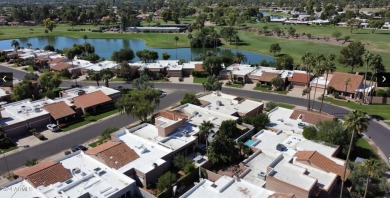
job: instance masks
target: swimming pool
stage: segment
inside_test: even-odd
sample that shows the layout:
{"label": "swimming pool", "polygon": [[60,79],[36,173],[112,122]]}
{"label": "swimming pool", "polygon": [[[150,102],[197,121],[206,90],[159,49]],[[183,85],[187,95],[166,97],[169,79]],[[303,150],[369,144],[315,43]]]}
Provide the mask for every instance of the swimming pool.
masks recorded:
{"label": "swimming pool", "polygon": [[245,145],[249,146],[250,148],[255,142],[256,141],[249,139],[251,140],[247,140],[245,143]]}

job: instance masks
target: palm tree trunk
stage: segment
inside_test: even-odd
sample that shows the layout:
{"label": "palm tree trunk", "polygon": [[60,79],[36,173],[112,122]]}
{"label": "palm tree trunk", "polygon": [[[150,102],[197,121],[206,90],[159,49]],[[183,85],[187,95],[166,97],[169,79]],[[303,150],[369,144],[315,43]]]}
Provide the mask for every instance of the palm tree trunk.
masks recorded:
{"label": "palm tree trunk", "polygon": [[307,88],[308,92],[307,95],[308,93],[307,100],[308,98],[308,103],[307,110],[311,111],[310,110],[310,97],[311,93],[310,88],[310,79],[309,81],[310,77],[309,78],[310,74],[309,76],[310,68],[308,65],[307,72],[307,82],[308,80]]}
{"label": "palm tree trunk", "polygon": [[367,102],[366,101],[366,83],[367,85],[366,81],[367,82],[366,78],[367,80],[368,66],[368,61],[367,61],[365,74],[364,77],[364,87],[363,96],[362,100],[363,98],[363,103]]}
{"label": "palm tree trunk", "polygon": [[326,74],[325,87],[323,93],[323,95],[321,100],[321,104],[319,112],[321,113],[323,105],[323,102],[325,97],[325,93],[327,88],[327,86],[328,73],[329,73],[327,70]]}
{"label": "palm tree trunk", "polygon": [[318,78],[317,76],[316,86],[315,84],[315,88],[314,92],[315,90],[312,102],[311,110],[313,111],[315,98],[316,94],[317,87],[318,83]]}
{"label": "palm tree trunk", "polygon": [[98,88],[100,85],[99,86],[99,81],[96,81],[97,83]]}
{"label": "palm tree trunk", "polygon": [[341,187],[340,198],[342,198],[343,193],[343,189],[345,180],[346,173],[348,165],[348,164],[350,153],[352,146],[353,141],[355,133],[354,129],[352,132],[352,134],[349,147],[346,159],[346,163],[344,169],[343,175],[342,182]]}
{"label": "palm tree trunk", "polygon": [[[373,83],[374,77],[375,76],[377,75],[377,70],[375,70],[374,74],[371,79],[371,83]],[[373,96],[373,92],[371,92],[370,102],[372,102]]]}
{"label": "palm tree trunk", "polygon": [[368,174],[365,186],[364,198],[366,198],[367,193],[368,189],[369,180],[370,178]]}
{"label": "palm tree trunk", "polygon": [[208,158],[208,137],[207,133],[205,133],[205,137],[206,149],[206,155]]}

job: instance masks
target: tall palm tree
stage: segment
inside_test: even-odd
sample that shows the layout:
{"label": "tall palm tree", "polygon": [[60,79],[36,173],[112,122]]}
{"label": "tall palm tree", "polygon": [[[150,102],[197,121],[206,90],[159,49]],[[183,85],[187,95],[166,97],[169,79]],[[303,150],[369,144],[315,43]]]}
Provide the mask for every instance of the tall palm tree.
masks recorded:
{"label": "tall palm tree", "polygon": [[192,34],[188,34],[188,36],[187,36],[190,41],[190,61],[192,61],[192,41],[193,35]]}
{"label": "tall palm tree", "polygon": [[28,43],[26,44],[27,48],[31,48],[32,44],[30,43]]}
{"label": "tall palm tree", "polygon": [[371,52],[367,51],[366,52],[364,55],[363,60],[366,64],[366,70],[364,76],[364,84],[363,99],[363,103],[366,103],[366,89],[367,79],[368,67],[370,62],[373,57],[373,54]]}
{"label": "tall palm tree", "polygon": [[308,83],[307,84],[307,88],[308,92],[307,95],[308,103],[307,110],[311,110],[310,106],[311,98],[310,100],[311,95],[310,86],[310,77],[311,67],[315,65],[315,60],[311,53],[310,52],[306,52],[301,59],[302,63],[306,66],[307,78]]}
{"label": "tall palm tree", "polygon": [[[385,66],[384,68],[382,57],[378,54],[374,54],[376,55],[373,55],[370,65],[373,72],[373,74],[371,78],[370,87],[371,87],[374,82],[377,75],[377,73],[384,72],[386,71]],[[371,102],[372,100],[373,95],[371,92]]]}
{"label": "tall palm tree", "polygon": [[376,177],[378,176],[381,171],[383,166],[382,165],[380,161],[376,159],[372,158],[368,159],[366,159],[362,165],[363,167],[367,172],[367,177],[365,186],[364,197],[365,198],[367,194],[369,182],[371,178]]}
{"label": "tall palm tree", "polygon": [[102,79],[101,76],[99,72],[96,72],[92,70],[88,70],[88,73],[89,79],[96,81],[98,87],[100,86],[99,81],[103,80]]}
{"label": "tall palm tree", "polygon": [[176,61],[177,59],[177,42],[179,39],[178,35],[177,37],[176,35],[174,38],[176,45]]}
{"label": "tall palm tree", "polygon": [[355,135],[356,134],[360,134],[366,131],[368,127],[369,123],[367,118],[366,117],[366,113],[362,111],[356,110],[355,110],[346,115],[344,121],[345,119],[344,125],[346,129],[346,131],[351,133],[351,138],[346,158],[346,162],[343,175],[341,187],[340,198],[342,198],[344,183],[346,179],[345,177],[346,175],[346,171],[348,166],[351,148],[354,141]]}
{"label": "tall palm tree", "polygon": [[323,70],[323,66],[321,64],[322,61],[325,60],[325,56],[321,53],[319,53],[315,58],[317,62],[317,64],[313,67],[315,68],[313,68],[315,72],[314,72],[316,77],[317,77],[316,85],[315,86],[314,95],[312,101],[311,110],[315,109],[314,108],[314,102],[316,98],[316,92],[318,85],[318,80],[320,76],[322,76],[324,71]]}
{"label": "tall palm tree", "polygon": [[322,112],[323,102],[325,97],[325,93],[327,89],[328,75],[330,73],[334,72],[336,69],[335,63],[333,61],[335,60],[335,56],[334,54],[330,54],[326,60],[325,60],[323,65],[323,69],[326,74],[325,82],[325,86],[323,92],[321,101],[321,105],[319,110],[320,114]]}
{"label": "tall palm tree", "polygon": [[207,152],[206,156],[208,156],[208,136],[211,131],[214,127],[214,124],[209,121],[204,121],[200,124],[199,129],[199,134],[200,136],[203,135],[205,139],[206,147],[206,154]]}
{"label": "tall palm tree", "polygon": [[20,46],[19,42],[16,40],[12,40],[11,45],[11,47],[14,47],[16,52],[17,52],[17,50]]}
{"label": "tall palm tree", "polygon": [[239,52],[237,52],[235,56],[235,62],[239,64],[241,64],[241,62],[245,63],[247,60],[246,56],[243,54]]}
{"label": "tall palm tree", "polygon": [[347,94],[348,84],[349,86],[349,84],[352,80],[353,79],[349,78],[344,80],[345,84],[345,94]]}
{"label": "tall palm tree", "polygon": [[84,42],[85,43],[86,43],[88,38],[88,36],[86,35],[83,36]]}

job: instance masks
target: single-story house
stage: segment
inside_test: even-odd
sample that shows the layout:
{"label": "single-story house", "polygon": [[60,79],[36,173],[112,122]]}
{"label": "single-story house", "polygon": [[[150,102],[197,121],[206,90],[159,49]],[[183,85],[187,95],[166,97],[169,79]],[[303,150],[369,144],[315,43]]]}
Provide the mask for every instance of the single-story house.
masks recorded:
{"label": "single-story house", "polygon": [[310,74],[309,75],[305,72],[300,72],[294,71],[292,75],[292,77],[288,77],[287,80],[291,85],[296,86],[305,87],[311,80],[313,76],[314,75]]}
{"label": "single-story house", "polygon": [[100,90],[98,91],[86,94],[83,94],[81,95],[70,99],[77,109],[81,109],[81,111],[85,114],[88,110],[92,109],[93,113],[97,111],[97,107],[101,105],[104,105],[112,101],[113,100],[101,91]]}
{"label": "single-story house", "polygon": [[332,77],[328,85],[329,86],[333,87],[336,91],[340,92],[340,95],[349,96],[350,98],[354,98],[357,93],[357,92],[363,83],[364,76],[355,74],[344,73],[338,72],[334,72]]}
{"label": "single-story house", "polygon": [[50,104],[43,106],[43,109],[50,113],[50,114],[53,119],[57,124],[58,126],[61,122],[65,122],[69,119],[67,118],[75,117],[76,113],[74,110],[63,101],[59,102],[58,102]]}

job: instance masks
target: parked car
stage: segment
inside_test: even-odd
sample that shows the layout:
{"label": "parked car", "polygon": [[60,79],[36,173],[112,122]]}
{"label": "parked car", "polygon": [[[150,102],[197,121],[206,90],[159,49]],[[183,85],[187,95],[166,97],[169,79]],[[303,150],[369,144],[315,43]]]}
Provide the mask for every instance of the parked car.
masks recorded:
{"label": "parked car", "polygon": [[167,93],[163,91],[162,90],[160,97],[161,98],[165,97],[166,95],[167,97]]}
{"label": "parked car", "polygon": [[72,146],[71,149],[72,152],[75,152],[79,150],[85,151],[89,149],[88,148],[82,145],[74,145],[76,146]]}
{"label": "parked car", "polygon": [[49,124],[48,123],[47,128],[53,132],[59,131],[61,129],[57,126],[59,125],[53,124]]}

